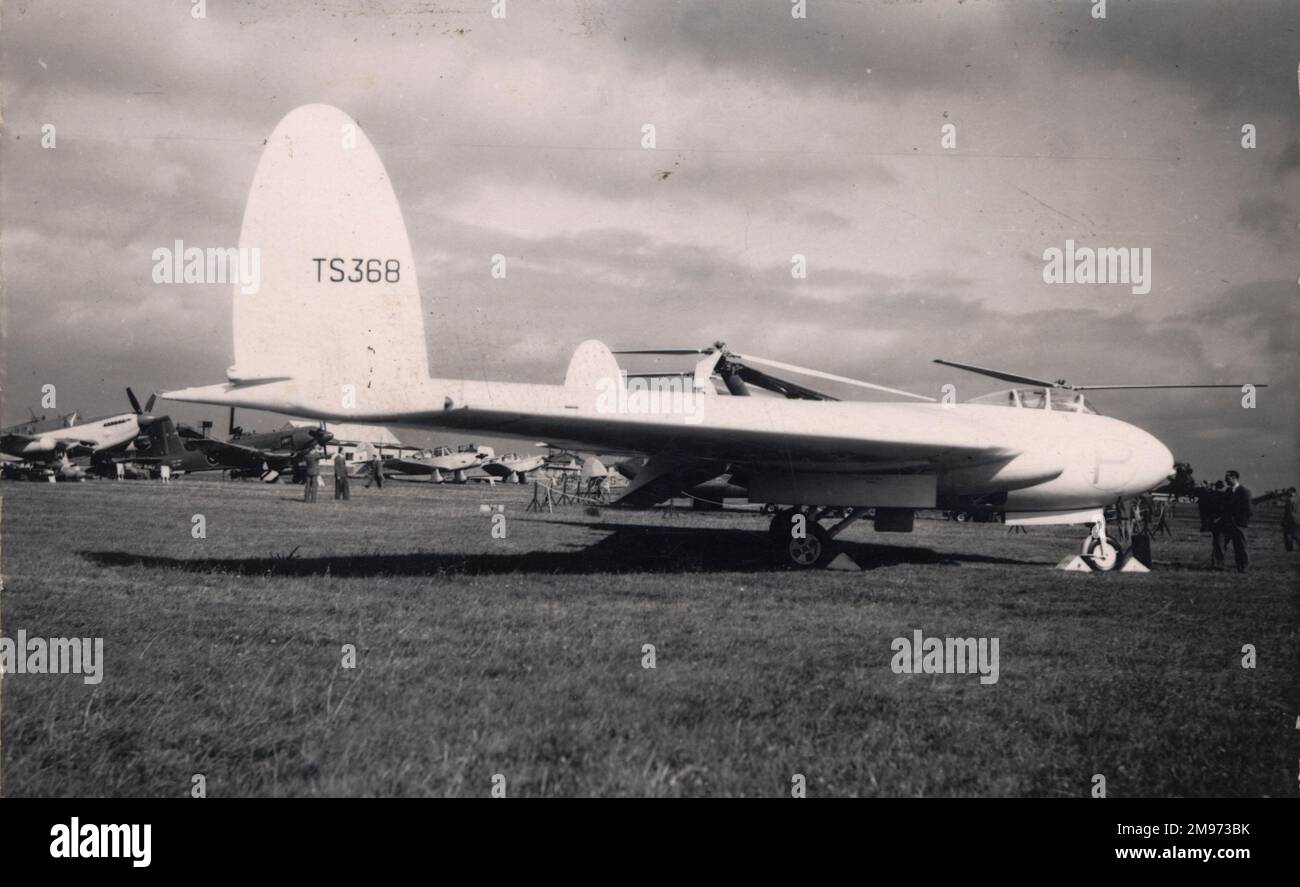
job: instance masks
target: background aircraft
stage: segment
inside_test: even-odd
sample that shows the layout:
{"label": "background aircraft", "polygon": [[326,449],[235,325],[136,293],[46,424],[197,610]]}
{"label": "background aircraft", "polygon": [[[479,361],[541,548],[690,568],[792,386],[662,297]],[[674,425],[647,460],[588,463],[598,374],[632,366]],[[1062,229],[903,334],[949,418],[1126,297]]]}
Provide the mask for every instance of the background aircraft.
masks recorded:
{"label": "background aircraft", "polygon": [[37,431],[37,425],[49,421],[42,419],[0,431],[0,451],[10,463],[26,463],[38,471],[50,471],[69,478],[82,476],[82,470],[71,461],[71,457],[93,454],[99,451],[127,445],[139,435],[142,429],[149,427],[159,419],[151,413],[156,398],[152,395],[143,411],[131,389],[126,389],[132,412],[80,421],[75,412],[61,419],[68,424]]}
{"label": "background aircraft", "polygon": [[40,432],[69,427],[75,424],[79,415],[77,411],[49,418],[45,416],[36,416],[34,412],[29,410],[32,414],[30,419],[26,422],[0,430],[0,434],[17,433],[32,435]]}
{"label": "background aircraft", "polygon": [[522,484],[526,482],[528,473],[542,467],[546,460],[545,456],[540,454],[526,455],[512,452],[503,456],[494,458],[480,466],[482,471],[497,479]]}
{"label": "background aircraft", "polygon": [[435,483],[447,482],[445,475],[450,475],[450,482],[466,483],[468,479],[467,472],[472,469],[484,467],[495,459],[492,449],[469,443],[460,446],[455,450],[448,446],[440,446],[417,456],[387,458],[383,460],[382,469],[387,473],[427,476]]}
{"label": "background aircraft", "polygon": [[184,441],[184,448],[203,454],[210,469],[229,469],[233,476],[256,476],[268,483],[273,483],[286,471],[292,473],[302,462],[307,452],[332,440],[334,434],[320,427],[298,427],[290,426],[271,432],[246,432],[234,424],[234,412],[232,408],[229,423],[230,438],[225,441],[208,438],[184,425],[178,427],[177,432]]}
{"label": "background aircraft", "polygon": [[202,450],[186,447],[187,439],[180,434],[177,426],[169,416],[162,416],[147,427],[129,444],[95,453],[91,458],[91,472],[102,477],[116,477],[117,463],[125,464],[125,477],[130,479],[154,477],[163,464],[167,464],[173,473],[182,474],[224,469],[225,466],[209,457]]}

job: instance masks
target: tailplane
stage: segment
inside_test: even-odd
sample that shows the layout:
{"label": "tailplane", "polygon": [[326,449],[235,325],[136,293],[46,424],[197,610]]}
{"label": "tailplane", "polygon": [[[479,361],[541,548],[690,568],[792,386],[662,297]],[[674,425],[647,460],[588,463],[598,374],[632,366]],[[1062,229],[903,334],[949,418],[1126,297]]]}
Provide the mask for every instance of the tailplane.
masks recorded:
{"label": "tailplane", "polygon": [[564,384],[566,388],[590,397],[603,398],[615,397],[624,385],[619,365],[608,347],[602,342],[593,339],[582,342],[574,352],[567,369]]}

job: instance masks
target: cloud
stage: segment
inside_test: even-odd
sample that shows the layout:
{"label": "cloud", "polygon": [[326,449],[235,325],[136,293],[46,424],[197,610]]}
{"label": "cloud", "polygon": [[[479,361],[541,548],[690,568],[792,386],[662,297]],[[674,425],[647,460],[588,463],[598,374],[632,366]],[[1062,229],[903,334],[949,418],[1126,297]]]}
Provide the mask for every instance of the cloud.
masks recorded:
{"label": "cloud", "polygon": [[[204,246],[234,244],[262,143],[279,118],[302,102],[329,101],[354,115],[380,150],[406,214],[439,373],[558,382],[573,346],[588,336],[619,344],[706,344],[721,336],[735,348],[906,388],[955,382],[963,396],[984,384],[928,363],[938,356],[1081,381],[1270,380],[1258,410],[1224,409],[1232,393],[1106,394],[1105,407],[1189,447],[1199,462],[1222,461],[1254,446],[1279,482],[1294,479],[1294,244],[1300,150],[1292,106],[1297,6],[1288,2],[1109,3],[1105,21],[1090,17],[1090,2],[810,3],[808,20],[793,20],[786,2],[510,3],[507,20],[491,19],[488,4],[324,0],[311,4],[209,4],[207,20],[191,19],[187,3],[4,4],[0,82],[6,100],[0,230],[5,264],[5,421],[21,416],[42,382],[54,380],[80,407],[116,409],[126,381],[141,389],[219,380],[230,359],[228,295],[219,287],[156,287],[148,277],[152,249],[179,239]],[[1042,251],[1065,241],[1153,249],[1155,286],[1145,299],[1119,289],[1044,285]],[[1244,121],[1258,125],[1259,148],[1246,152],[1238,143]],[[808,257],[808,280],[790,277],[792,254]],[[488,274],[495,253],[509,257],[505,281]],[[40,127],[57,125],[58,148],[41,148]],[[957,148],[941,147],[940,126],[956,126]],[[644,124],[656,126],[656,148],[640,146]]]}
{"label": "cloud", "polygon": [[1292,216],[1290,207],[1281,201],[1267,196],[1256,195],[1240,200],[1238,212],[1238,223],[1244,230],[1261,234],[1280,246],[1285,246],[1294,241],[1294,232],[1296,221]]}

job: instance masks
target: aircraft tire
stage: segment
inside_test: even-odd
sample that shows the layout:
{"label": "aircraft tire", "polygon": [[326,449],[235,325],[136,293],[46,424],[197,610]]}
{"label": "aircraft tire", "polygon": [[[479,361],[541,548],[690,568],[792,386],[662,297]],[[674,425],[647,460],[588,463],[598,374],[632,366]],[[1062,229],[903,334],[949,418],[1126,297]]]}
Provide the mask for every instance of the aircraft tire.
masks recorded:
{"label": "aircraft tire", "polygon": [[1107,534],[1104,547],[1095,536],[1090,534],[1084,545],[1082,556],[1095,570],[1102,572],[1114,570],[1119,566],[1122,551],[1115,539]]}
{"label": "aircraft tire", "polygon": [[779,544],[787,566],[797,569],[809,569],[825,567],[835,556],[833,541],[828,532],[819,524],[810,522],[807,535],[800,539],[789,535]]}

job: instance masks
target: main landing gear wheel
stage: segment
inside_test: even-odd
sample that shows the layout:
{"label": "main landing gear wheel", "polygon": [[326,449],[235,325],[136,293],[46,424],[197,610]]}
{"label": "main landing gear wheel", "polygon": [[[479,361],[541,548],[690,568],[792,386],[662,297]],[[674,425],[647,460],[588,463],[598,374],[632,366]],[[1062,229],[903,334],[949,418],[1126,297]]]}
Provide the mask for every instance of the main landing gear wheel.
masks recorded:
{"label": "main landing gear wheel", "polygon": [[[837,553],[831,533],[817,522],[818,513],[799,508],[785,508],[775,512],[769,528],[769,535],[775,560],[782,565],[799,569],[819,568],[827,566]],[[803,518],[801,532],[796,533],[795,516]]]}
{"label": "main landing gear wheel", "polygon": [[825,567],[833,558],[832,538],[822,526],[810,521],[806,528],[806,532],[800,537],[790,536],[784,542],[782,550],[789,565],[801,569]]}
{"label": "main landing gear wheel", "polygon": [[1118,566],[1121,554],[1119,546],[1115,539],[1109,536],[1100,537],[1091,533],[1084,542],[1082,553],[1082,557],[1086,560],[1098,571],[1108,571],[1113,570]]}

